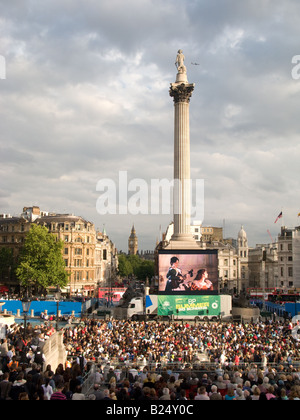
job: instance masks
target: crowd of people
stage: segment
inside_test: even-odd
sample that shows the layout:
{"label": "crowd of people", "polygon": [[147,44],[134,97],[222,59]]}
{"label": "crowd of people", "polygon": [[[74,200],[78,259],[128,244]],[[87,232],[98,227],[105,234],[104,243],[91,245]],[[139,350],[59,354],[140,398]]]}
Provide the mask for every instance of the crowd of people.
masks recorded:
{"label": "crowd of people", "polygon": [[[26,332],[23,325],[19,324],[14,324],[10,327],[6,326],[6,330],[5,337],[1,339],[0,350],[0,400],[13,399],[11,400],[26,399],[40,399],[38,391],[44,383],[44,376],[43,369],[45,362],[45,357],[43,350],[46,340],[54,334],[56,330],[52,324],[42,324],[34,327],[29,321],[26,327]],[[44,393],[40,391],[40,396]]]}
{"label": "crowd of people", "polygon": [[[293,325],[278,322],[242,323],[225,322],[199,323],[171,322],[173,323],[131,321],[82,319],[80,323],[64,329],[64,342],[68,358],[66,366],[60,365],[53,373],[50,365],[45,369],[41,348],[48,331],[39,329],[31,332],[31,339],[26,342],[18,330],[8,333],[7,337],[1,344],[0,399],[78,399],[107,400],[215,400],[300,399],[300,374],[299,345],[291,333]],[[84,377],[88,374],[90,386],[83,394]]]}
{"label": "crowd of people", "polygon": [[205,353],[211,362],[224,364],[224,363],[237,365],[254,362],[263,364],[272,363],[286,363],[291,364],[298,359],[299,343],[291,336],[292,324],[283,324],[279,322],[261,322],[256,324],[246,323],[227,323],[223,322],[190,324],[182,322],[167,323],[157,322],[120,321],[116,320],[109,321],[87,320],[76,327],[65,331],[65,345],[70,357],[81,354],[88,359],[113,361],[117,363],[127,363],[132,362],[144,365],[155,363],[165,364],[177,362],[192,363],[196,362],[199,355]]}

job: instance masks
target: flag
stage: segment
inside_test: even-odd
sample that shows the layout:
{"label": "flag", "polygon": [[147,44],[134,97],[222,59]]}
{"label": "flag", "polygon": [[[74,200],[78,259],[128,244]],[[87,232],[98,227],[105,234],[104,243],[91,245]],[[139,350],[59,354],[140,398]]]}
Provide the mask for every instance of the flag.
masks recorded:
{"label": "flag", "polygon": [[276,224],[279,219],[283,217],[283,213],[281,212],[278,216],[274,223]]}

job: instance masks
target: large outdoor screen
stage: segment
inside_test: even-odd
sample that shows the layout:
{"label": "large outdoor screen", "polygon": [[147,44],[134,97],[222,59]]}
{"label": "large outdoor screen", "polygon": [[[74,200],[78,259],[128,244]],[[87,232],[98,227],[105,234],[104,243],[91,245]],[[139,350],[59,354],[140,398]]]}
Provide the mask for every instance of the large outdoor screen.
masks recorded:
{"label": "large outdoor screen", "polygon": [[159,253],[159,294],[172,295],[172,294],[181,295],[194,295],[192,294],[203,295],[218,294],[218,254],[217,250],[184,250],[180,251],[176,250],[161,250]]}

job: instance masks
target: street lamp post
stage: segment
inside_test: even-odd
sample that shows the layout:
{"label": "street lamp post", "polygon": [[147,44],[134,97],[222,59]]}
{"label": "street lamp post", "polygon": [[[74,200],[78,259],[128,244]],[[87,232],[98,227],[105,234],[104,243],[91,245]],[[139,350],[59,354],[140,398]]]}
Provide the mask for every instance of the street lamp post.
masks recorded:
{"label": "street lamp post", "polygon": [[55,294],[55,297],[57,301],[57,306],[56,323],[56,331],[59,331],[59,304],[61,296],[61,292],[59,286],[57,286],[57,290]]}
{"label": "street lamp post", "polygon": [[28,293],[26,293],[26,296],[21,299],[22,306],[24,318],[24,339],[26,339],[27,321],[27,316],[30,309],[31,303],[30,299],[28,297]]}

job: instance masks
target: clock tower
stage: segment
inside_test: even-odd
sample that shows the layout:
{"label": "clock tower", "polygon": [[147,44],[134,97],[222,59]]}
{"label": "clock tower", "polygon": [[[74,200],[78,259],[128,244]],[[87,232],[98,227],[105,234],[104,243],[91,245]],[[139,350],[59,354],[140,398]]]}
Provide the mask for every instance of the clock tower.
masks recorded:
{"label": "clock tower", "polygon": [[134,226],[133,224],[132,228],[131,233],[128,240],[128,254],[131,255],[136,255],[138,251],[138,240]]}

